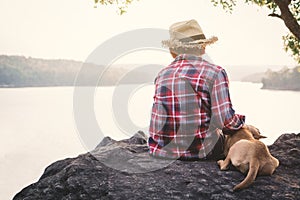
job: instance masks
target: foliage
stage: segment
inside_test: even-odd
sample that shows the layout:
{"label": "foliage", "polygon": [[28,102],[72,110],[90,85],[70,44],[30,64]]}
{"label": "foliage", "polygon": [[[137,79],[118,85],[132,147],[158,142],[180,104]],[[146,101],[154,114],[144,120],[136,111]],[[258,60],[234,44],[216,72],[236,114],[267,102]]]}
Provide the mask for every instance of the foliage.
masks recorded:
{"label": "foliage", "polygon": [[129,4],[130,4],[135,0],[95,0],[95,7],[97,7],[97,5],[113,5],[117,6],[119,14],[121,14],[121,15],[125,13],[127,9]]}
{"label": "foliage", "polygon": [[285,51],[290,52],[290,53],[296,61],[300,64],[300,40],[299,40],[292,34],[290,33],[285,36],[283,36],[284,44],[285,48],[284,46]]}
{"label": "foliage", "polygon": [[224,10],[230,12],[230,14],[233,10],[233,7],[236,6],[236,0],[211,0],[211,1],[215,7],[216,6],[221,5]]}
{"label": "foliage", "polygon": [[263,88],[268,89],[274,89],[291,90],[295,90],[300,91],[300,66],[299,66],[292,69],[286,68],[286,67],[282,69],[278,72],[269,70],[266,72],[265,76],[262,80],[263,86]]}
{"label": "foliage", "polygon": [[[246,3],[251,4],[249,3],[255,4],[261,7],[265,7],[271,10],[271,16],[275,14],[275,15],[279,15],[280,11],[280,10],[278,6],[275,2],[274,0],[244,0],[245,2]],[[211,0],[212,4],[216,6],[221,5],[225,11],[232,11],[234,6],[236,5],[237,0]],[[300,19],[300,0],[292,0],[289,5],[289,8],[293,15],[296,19],[298,22]]]}

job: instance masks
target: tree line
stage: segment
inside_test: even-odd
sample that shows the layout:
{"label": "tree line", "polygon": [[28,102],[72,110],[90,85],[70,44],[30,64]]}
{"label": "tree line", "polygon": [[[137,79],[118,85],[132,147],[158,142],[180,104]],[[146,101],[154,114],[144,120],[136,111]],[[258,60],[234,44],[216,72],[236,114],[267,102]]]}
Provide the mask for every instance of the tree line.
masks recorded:
{"label": "tree line", "polygon": [[[92,80],[98,79],[101,81],[97,84],[109,86],[118,84],[118,81],[129,72],[129,68],[125,69],[122,65],[108,68],[106,66],[70,60],[59,59],[55,60],[47,59],[27,58],[23,56],[12,56],[0,55],[0,87],[31,87],[54,86],[74,86],[79,71],[81,74],[80,86],[95,86],[95,84]],[[125,84],[144,83],[145,78],[151,79],[150,75],[145,72],[136,70],[129,79],[125,80]],[[88,70],[81,71],[83,66]],[[105,72],[105,76],[101,74]]]}
{"label": "tree line", "polygon": [[64,60],[50,60],[30,58],[26,58],[23,56],[10,56],[0,55],[0,87],[17,87],[40,86],[56,86],[60,85],[65,86],[72,85],[75,79],[77,73],[81,65],[80,62]]}
{"label": "tree line", "polygon": [[262,80],[263,85],[262,89],[274,89],[287,90],[291,90],[300,91],[300,65],[296,67],[291,69],[286,67],[280,70],[281,71],[276,71],[268,70],[265,74],[265,76]]}

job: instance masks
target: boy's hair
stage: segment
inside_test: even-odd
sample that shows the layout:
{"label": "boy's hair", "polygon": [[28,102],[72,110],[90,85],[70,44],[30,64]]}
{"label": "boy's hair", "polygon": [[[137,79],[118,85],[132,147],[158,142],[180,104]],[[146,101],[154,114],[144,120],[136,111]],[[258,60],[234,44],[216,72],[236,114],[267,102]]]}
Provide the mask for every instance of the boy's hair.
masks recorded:
{"label": "boy's hair", "polygon": [[168,49],[173,53],[177,55],[184,54],[190,54],[194,55],[199,56],[203,54],[204,54],[204,50],[206,50],[202,47],[203,48],[199,47],[192,47],[188,48],[184,47],[173,47]]}

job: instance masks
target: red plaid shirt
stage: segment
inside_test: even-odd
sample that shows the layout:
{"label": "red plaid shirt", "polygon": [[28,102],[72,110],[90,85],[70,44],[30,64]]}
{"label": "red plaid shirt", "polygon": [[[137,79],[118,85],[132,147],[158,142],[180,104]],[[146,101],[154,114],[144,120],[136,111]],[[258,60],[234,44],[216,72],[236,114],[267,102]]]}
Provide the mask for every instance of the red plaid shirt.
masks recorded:
{"label": "red plaid shirt", "polygon": [[214,65],[197,56],[183,54],[178,56],[169,66],[160,71],[155,80],[155,90],[154,101],[152,109],[149,131],[150,135],[148,143],[151,155],[160,157],[173,158],[175,159],[180,157],[187,158],[204,158],[208,156],[215,144],[218,137],[217,132],[218,128],[224,131],[237,130],[243,126],[245,120],[245,116],[235,114],[230,100],[227,75],[224,69],[219,66]]}

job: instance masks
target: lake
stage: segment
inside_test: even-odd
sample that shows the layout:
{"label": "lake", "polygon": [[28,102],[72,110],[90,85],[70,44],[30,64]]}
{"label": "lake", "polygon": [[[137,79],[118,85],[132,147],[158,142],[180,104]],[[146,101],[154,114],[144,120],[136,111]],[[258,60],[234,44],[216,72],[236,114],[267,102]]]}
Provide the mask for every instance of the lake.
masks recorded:
{"label": "lake", "polygon": [[[48,165],[60,159],[76,156],[87,151],[82,132],[78,132],[74,118],[73,103],[73,87],[49,87],[45,88],[0,88],[0,129],[1,133],[0,148],[0,199],[10,199],[20,190],[31,183],[36,182]],[[278,136],[284,133],[300,132],[299,113],[300,92],[284,91],[261,90],[261,84],[237,82],[231,82],[230,89],[233,106],[237,113],[246,115],[246,123],[257,126],[263,135],[269,138],[261,140],[268,145],[273,143]],[[103,134],[108,135],[115,139],[121,139],[129,137],[139,130],[146,130],[149,122],[154,88],[152,85],[136,88],[129,98],[118,98],[113,107],[112,98],[116,91],[114,87],[103,87],[96,90],[94,97],[94,112],[97,122]],[[123,127],[127,121],[133,124],[132,128]],[[96,146],[101,140],[102,135],[93,142]],[[120,116],[128,116],[128,120],[120,121]],[[122,112],[114,109],[121,108]]]}

